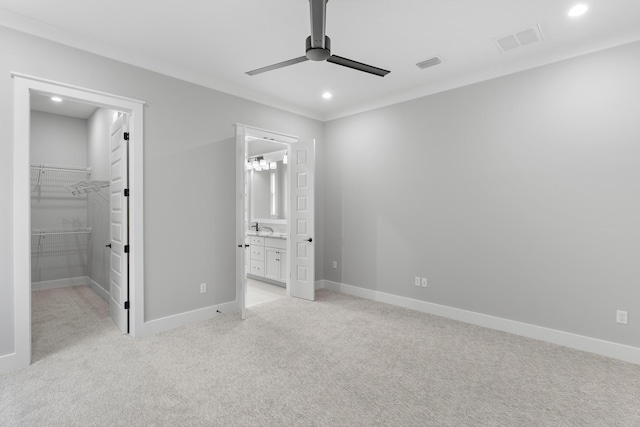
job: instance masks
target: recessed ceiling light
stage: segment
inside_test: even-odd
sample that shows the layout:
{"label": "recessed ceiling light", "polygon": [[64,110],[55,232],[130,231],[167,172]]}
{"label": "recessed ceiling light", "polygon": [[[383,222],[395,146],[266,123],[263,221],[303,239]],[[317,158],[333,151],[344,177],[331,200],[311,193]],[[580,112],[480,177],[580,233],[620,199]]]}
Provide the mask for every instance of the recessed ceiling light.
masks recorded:
{"label": "recessed ceiling light", "polygon": [[54,102],[62,102],[62,98],[55,96],[50,98],[52,99],[51,100]]}
{"label": "recessed ceiling light", "polygon": [[568,14],[568,16],[572,17],[576,17],[581,15],[585,13],[588,9],[588,6],[584,4],[578,4],[571,8]]}
{"label": "recessed ceiling light", "polygon": [[332,94],[329,92],[324,92],[322,95],[323,98],[326,99],[330,99],[332,98]]}

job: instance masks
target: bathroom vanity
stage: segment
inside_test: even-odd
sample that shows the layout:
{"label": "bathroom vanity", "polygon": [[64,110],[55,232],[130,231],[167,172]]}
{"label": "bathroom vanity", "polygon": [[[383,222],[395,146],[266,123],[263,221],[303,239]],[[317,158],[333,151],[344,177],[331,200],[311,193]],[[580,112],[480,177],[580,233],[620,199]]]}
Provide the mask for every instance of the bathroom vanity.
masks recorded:
{"label": "bathroom vanity", "polygon": [[282,286],[286,286],[286,276],[288,271],[287,267],[286,248],[287,241],[285,236],[277,235],[259,235],[249,233],[249,253],[247,271],[248,276],[253,278]]}

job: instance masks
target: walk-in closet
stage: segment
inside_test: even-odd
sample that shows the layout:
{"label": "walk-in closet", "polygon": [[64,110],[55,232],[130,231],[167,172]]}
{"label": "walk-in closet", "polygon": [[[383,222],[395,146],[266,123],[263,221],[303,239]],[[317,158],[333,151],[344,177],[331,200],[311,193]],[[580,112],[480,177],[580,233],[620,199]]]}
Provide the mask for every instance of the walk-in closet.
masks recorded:
{"label": "walk-in closet", "polygon": [[[31,250],[32,310],[36,319],[40,309],[50,311],[45,318],[55,322],[73,322],[72,318],[60,318],[74,315],[67,305],[88,303],[81,307],[74,311],[98,310],[97,316],[108,318],[110,238],[109,233],[109,152],[110,128],[118,112],[67,100],[62,101],[50,96],[31,94],[30,134],[31,190]],[[34,342],[37,350],[38,334],[34,334]],[[73,293],[80,295],[74,304]],[[51,306],[56,300],[59,307]]]}

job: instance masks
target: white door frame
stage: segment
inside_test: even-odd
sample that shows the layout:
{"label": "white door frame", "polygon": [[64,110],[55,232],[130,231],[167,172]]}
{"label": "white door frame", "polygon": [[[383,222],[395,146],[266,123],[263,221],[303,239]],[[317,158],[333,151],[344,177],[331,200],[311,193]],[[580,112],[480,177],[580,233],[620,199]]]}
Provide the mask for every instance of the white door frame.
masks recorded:
{"label": "white door frame", "polygon": [[144,324],[144,292],[143,195],[143,110],[144,102],[98,91],[18,73],[11,73],[14,80],[14,131],[13,154],[13,199],[14,313],[14,353],[0,358],[0,372],[28,366],[31,362],[31,284],[30,235],[31,231],[30,178],[30,93],[58,94],[65,98],[88,103],[128,113],[130,117],[130,146],[129,183],[130,192],[129,207],[129,240],[130,248],[129,259],[130,265],[129,278],[130,300],[130,335],[135,336]]}
{"label": "white door frame", "polygon": [[[278,142],[286,145],[289,153],[292,153],[294,145],[299,141],[298,137],[282,133],[243,124],[235,123],[236,133],[236,195],[237,199],[236,212],[236,219],[244,224],[245,212],[244,214],[245,204],[244,196],[245,188],[242,186],[240,174],[244,174],[246,180],[245,161],[246,163],[246,137],[252,134],[259,135],[268,135]],[[240,306],[242,319],[246,318],[246,275],[245,266],[246,260],[244,246],[244,237],[246,234],[246,230],[237,224],[236,230],[237,234],[237,245],[243,245],[243,249],[237,252],[236,263],[236,270],[237,300]],[[292,253],[290,245],[291,243],[291,229],[289,221],[287,219],[287,267],[289,270],[286,280],[286,295],[291,296],[291,257]],[[288,174],[289,182],[292,183],[292,168],[288,168]],[[290,214],[292,207],[290,202],[288,208],[288,218],[290,218]]]}

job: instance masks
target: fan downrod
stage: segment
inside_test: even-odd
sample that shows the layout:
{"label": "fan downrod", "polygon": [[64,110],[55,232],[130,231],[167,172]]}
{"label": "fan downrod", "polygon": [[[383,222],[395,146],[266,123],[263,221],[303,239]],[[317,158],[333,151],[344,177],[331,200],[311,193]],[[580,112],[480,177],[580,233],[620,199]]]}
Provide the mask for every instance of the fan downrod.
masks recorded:
{"label": "fan downrod", "polygon": [[311,35],[306,40],[306,55],[307,59],[315,61],[323,61],[331,56],[331,42],[329,37],[325,36],[324,48],[313,48],[311,45]]}

